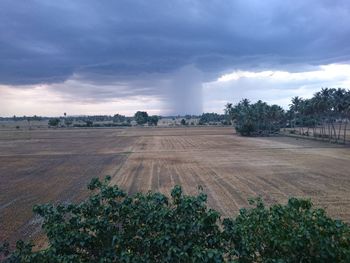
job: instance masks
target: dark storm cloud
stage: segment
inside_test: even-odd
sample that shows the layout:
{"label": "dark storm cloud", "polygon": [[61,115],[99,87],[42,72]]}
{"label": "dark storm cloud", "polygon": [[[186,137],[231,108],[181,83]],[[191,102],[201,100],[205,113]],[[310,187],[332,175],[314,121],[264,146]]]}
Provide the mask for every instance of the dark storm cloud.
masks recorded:
{"label": "dark storm cloud", "polygon": [[[304,69],[310,66],[350,60],[350,1],[229,1],[225,0],[207,1],[90,1],[86,0],[76,1],[47,1],[43,0],[27,1],[1,0],[0,5],[0,84],[17,85],[43,83],[59,83],[76,76],[85,81],[96,84],[122,82],[129,84],[131,93],[142,93],[143,90],[128,82],[139,81],[139,85],[148,85],[150,76],[165,78],[171,84],[180,75],[187,76],[182,72],[190,67],[202,72],[201,78],[198,82],[211,80],[220,74],[235,69],[242,69],[287,68],[293,71]],[[159,80],[150,88],[143,89],[146,94],[157,93]],[[185,85],[181,79],[180,84]]]}

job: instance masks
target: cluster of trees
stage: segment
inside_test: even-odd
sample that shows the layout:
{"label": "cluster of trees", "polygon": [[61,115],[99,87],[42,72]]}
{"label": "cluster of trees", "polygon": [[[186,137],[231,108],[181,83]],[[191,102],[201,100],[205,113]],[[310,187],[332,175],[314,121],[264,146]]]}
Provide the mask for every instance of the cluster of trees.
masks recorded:
{"label": "cluster of trees", "polygon": [[181,119],[180,124],[184,126],[188,125],[188,123],[185,119]]}
{"label": "cluster of trees", "polygon": [[[70,117],[69,117],[62,118],[50,118],[48,121],[48,126],[51,127],[65,126],[65,127],[76,126],[76,124],[73,124],[74,118]],[[92,127],[93,123],[92,121],[88,120],[86,120],[84,125],[80,125],[83,127]]]}
{"label": "cluster of trees", "polygon": [[143,125],[147,123],[148,123],[149,126],[157,126],[159,120],[159,116],[155,115],[149,116],[147,112],[141,111],[139,111],[135,113],[134,118],[138,125]]}
{"label": "cluster of trees", "polygon": [[289,108],[286,112],[279,105],[270,105],[260,100],[253,104],[249,100],[245,99],[236,104],[228,103],[225,107],[225,114],[234,122],[237,132],[244,136],[261,135],[266,135],[279,132],[281,128],[290,128],[288,132],[301,135],[317,137],[329,140],[335,142],[346,142],[347,138],[347,129],[350,117],[350,91],[345,89],[324,88],[320,91],[315,93],[313,97],[309,99],[305,99],[298,97],[293,97]]}
{"label": "cluster of trees", "polygon": [[49,119],[48,124],[50,127],[57,127],[59,125],[60,121],[60,119],[58,118],[51,118],[53,119]]}
{"label": "cluster of trees", "polygon": [[[30,130],[32,127],[32,122],[37,121],[47,120],[48,119],[47,117],[43,117],[35,115],[31,116],[18,116],[14,115],[13,117],[0,117],[0,121],[16,121],[14,122],[21,121],[27,121]],[[19,129],[20,127],[21,126],[16,126],[16,129]]]}
{"label": "cluster of trees", "polygon": [[233,121],[235,125],[236,131],[242,135],[247,136],[260,135],[267,135],[273,133],[278,132],[281,127],[284,127],[285,123],[285,112],[280,106],[276,105],[270,105],[260,100],[255,103],[251,103],[248,99],[244,99],[234,106],[232,103],[228,103],[225,108],[225,114],[230,117]]}
{"label": "cluster of trees", "polygon": [[287,114],[289,122],[289,127],[291,127],[293,132],[308,136],[312,133],[312,136],[317,137],[325,138],[331,141],[338,142],[342,140],[345,144],[347,133],[347,127],[350,117],[350,91],[343,89],[325,88],[315,94],[311,99],[303,99],[299,97],[294,97],[290,106],[290,108]]}
{"label": "cluster of trees", "polygon": [[198,125],[213,124],[217,125],[215,124],[229,125],[230,123],[229,118],[228,120],[227,115],[214,113],[203,113],[200,117]]}
{"label": "cluster of trees", "polygon": [[125,115],[115,114],[113,117],[113,122],[116,123],[129,123],[130,125],[132,118],[130,117],[126,117]]}
{"label": "cluster of trees", "polygon": [[238,217],[222,219],[218,212],[206,206],[207,196],[201,192],[196,196],[183,195],[181,187],[177,186],[171,191],[171,199],[160,193],[137,194],[133,196],[129,196],[119,188],[108,184],[110,177],[103,182],[94,178],[88,186],[93,192],[87,200],[79,204],[53,205],[49,204],[34,207],[34,211],[43,218],[43,229],[48,239],[48,248],[32,251],[32,244],[18,241],[16,251],[10,251],[7,243],[0,246],[0,251],[5,257],[4,262],[243,262],[350,262],[350,226],[340,221],[329,218],[322,209],[314,208],[309,200],[291,198],[285,206],[277,204],[267,208],[260,199],[251,200],[251,208],[241,209]]}
{"label": "cluster of trees", "polygon": [[40,121],[44,119],[47,119],[47,117],[37,116],[38,115],[28,116],[17,116],[15,115],[11,117],[0,117],[1,122],[2,120],[7,121],[11,120],[14,121],[29,121],[27,122],[34,121]]}
{"label": "cluster of trees", "polygon": [[113,115],[115,116],[105,115],[99,115],[85,116],[81,116],[67,117],[70,119],[74,122],[85,122],[89,121],[93,123],[99,123],[100,125],[103,123],[109,123],[111,122],[121,124],[130,124],[130,123],[132,119],[131,117],[127,117],[123,115],[117,114]]}
{"label": "cluster of trees", "polygon": [[131,121],[135,120],[138,125],[143,125],[147,123],[150,126],[157,126],[160,117],[155,115],[149,116],[147,112],[139,111],[135,113],[134,117],[127,117],[123,115],[119,114],[115,114],[113,117],[105,115],[87,116],[67,117],[66,114],[64,118],[53,118],[49,119],[48,124],[50,127],[54,127],[63,126],[68,127],[72,125],[75,127],[104,127],[127,126],[131,126]]}

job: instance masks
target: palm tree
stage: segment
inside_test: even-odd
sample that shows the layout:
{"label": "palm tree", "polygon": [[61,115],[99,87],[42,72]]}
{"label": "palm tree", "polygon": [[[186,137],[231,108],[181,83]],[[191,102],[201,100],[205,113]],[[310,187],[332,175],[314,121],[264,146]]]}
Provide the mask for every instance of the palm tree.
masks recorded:
{"label": "palm tree", "polygon": [[225,107],[224,111],[227,119],[227,121],[231,123],[233,119],[233,104],[231,103],[227,103],[225,106]]}
{"label": "palm tree", "polygon": [[343,100],[343,115],[345,119],[344,132],[343,142],[346,143],[346,139],[347,129],[348,122],[350,118],[350,90],[346,91],[345,92]]}
{"label": "palm tree", "polygon": [[[295,97],[293,97],[290,106],[290,110],[292,113],[293,119],[292,124],[293,122],[293,128],[295,129],[296,124],[298,123],[300,126],[300,111],[303,100],[303,99],[297,96]],[[299,133],[301,133],[300,128],[299,126]]]}

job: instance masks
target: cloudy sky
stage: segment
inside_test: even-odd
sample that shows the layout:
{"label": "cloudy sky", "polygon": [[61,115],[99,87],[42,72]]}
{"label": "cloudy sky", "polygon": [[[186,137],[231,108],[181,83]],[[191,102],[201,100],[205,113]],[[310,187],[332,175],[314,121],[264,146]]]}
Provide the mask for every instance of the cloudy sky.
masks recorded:
{"label": "cloudy sky", "polygon": [[350,0],[295,0],[291,1],[209,0],[156,1],[64,0],[56,1],[38,0],[32,1],[0,0],[0,116],[25,115],[61,115],[66,111],[68,115],[85,114],[110,114],[119,113],[131,115],[138,110],[145,110],[153,114],[196,114],[206,111],[221,113],[226,102],[237,102],[244,97],[254,101],[260,99],[286,107],[293,96],[309,97],[322,87],[337,87],[350,88]]}

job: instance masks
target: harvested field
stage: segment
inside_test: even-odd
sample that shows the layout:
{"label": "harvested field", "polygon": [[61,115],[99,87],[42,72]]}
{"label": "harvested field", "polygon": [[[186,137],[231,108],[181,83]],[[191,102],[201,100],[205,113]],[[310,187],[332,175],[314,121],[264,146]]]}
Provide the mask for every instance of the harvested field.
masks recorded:
{"label": "harvested field", "polygon": [[285,202],[290,196],[309,197],[319,206],[325,208],[331,216],[350,222],[350,148],[321,142],[284,137],[254,138],[246,138],[234,135],[231,128],[215,127],[185,128],[138,128],[116,129],[69,129],[18,131],[0,131],[0,239],[33,238],[40,224],[33,216],[31,210],[33,204],[48,202],[67,202],[80,200],[86,196],[86,184],[94,176],[112,175],[112,183],[117,184],[130,194],[140,191],[160,191],[168,194],[170,189],[176,184],[181,184],[187,194],[196,194],[200,184],[208,195],[208,202],[210,206],[217,209],[225,216],[237,214],[240,207],[247,206],[247,198],[261,195],[268,203]]}

